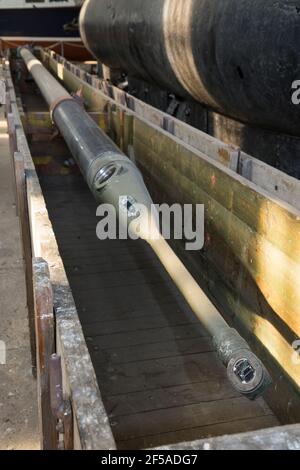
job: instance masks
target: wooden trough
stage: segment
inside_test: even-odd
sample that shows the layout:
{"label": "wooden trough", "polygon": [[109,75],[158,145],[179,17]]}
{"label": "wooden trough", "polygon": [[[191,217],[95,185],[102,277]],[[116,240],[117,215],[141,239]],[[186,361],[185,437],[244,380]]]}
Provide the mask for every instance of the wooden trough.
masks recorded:
{"label": "wooden trough", "polygon": [[[100,242],[96,238],[96,206],[76,167],[66,165],[70,155],[55,130],[45,106],[24,75],[14,84],[10,73],[23,68],[17,59],[3,63],[1,72],[7,83],[7,115],[16,183],[16,199],[24,250],[29,318],[38,381],[41,439],[42,448],[108,449],[169,448],[200,449],[208,445],[212,448],[300,448],[300,368],[297,347],[300,334],[300,182],[231,146],[225,144],[149,106],[55,54],[39,49],[40,58],[69,91],[82,93],[85,105],[95,120],[140,168],[155,202],[205,204],[205,248],[199,253],[186,253],[182,242],[174,242],[174,248],[227,320],[241,332],[271,372],[273,383],[265,398],[252,403],[232,390],[216,358],[211,341],[149,249],[141,242]],[[57,385],[61,390],[60,400],[54,400],[52,391]]]}

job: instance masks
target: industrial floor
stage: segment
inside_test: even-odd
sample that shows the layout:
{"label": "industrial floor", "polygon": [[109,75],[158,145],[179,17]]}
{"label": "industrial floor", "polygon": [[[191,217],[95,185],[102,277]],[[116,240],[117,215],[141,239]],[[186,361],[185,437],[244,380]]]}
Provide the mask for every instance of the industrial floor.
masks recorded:
{"label": "industrial floor", "polygon": [[[16,212],[12,169],[9,148],[9,142],[3,108],[0,107],[0,349],[0,450],[12,449],[23,450],[39,449],[37,409],[36,382],[31,373],[31,359],[29,333],[26,304],[26,295],[24,273],[19,231],[19,224]],[[6,351],[6,361],[3,352],[4,347]]]}
{"label": "industrial floor", "polygon": [[[48,147],[46,163],[37,151],[41,183],[50,215],[77,306],[105,405],[119,450],[145,448],[218,435],[254,430],[279,425],[277,420],[263,399],[251,402],[236,393],[227,380],[226,372],[218,360],[209,337],[186,304],[150,249],[144,242],[122,241],[99,241],[96,237],[96,204],[80,174],[66,174],[63,164],[55,175],[59,163],[51,164],[47,171],[47,162],[51,161]],[[61,164],[67,156],[61,157]]]}

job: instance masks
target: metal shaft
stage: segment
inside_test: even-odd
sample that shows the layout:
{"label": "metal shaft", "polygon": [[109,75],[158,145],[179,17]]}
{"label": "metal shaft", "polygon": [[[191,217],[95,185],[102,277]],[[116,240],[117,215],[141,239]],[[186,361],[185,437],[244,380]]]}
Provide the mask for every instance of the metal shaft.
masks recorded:
{"label": "metal shaft", "polygon": [[[269,376],[262,364],[250,350],[248,345],[235,330],[229,327],[218,311],[161,235],[157,223],[153,220],[148,224],[153,205],[151,198],[145,185],[141,174],[137,168],[115,145],[101,130],[84,110],[51,75],[27,48],[21,48],[20,53],[52,111],[53,119],[65,140],[92,192],[99,203],[108,203],[114,206],[122,224],[149,243],[194,312],[214,339],[216,348],[223,363],[227,366],[228,376],[235,387],[242,393],[252,399],[263,392],[269,381]],[[140,217],[139,207],[146,208],[146,216]]]}

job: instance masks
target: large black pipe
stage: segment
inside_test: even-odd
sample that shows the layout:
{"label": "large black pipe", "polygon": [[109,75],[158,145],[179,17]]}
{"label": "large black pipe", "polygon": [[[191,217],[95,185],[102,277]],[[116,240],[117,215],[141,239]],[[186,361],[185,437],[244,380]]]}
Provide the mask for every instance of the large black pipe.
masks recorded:
{"label": "large black pipe", "polygon": [[189,96],[223,114],[245,122],[291,134],[300,135],[300,109],[292,103],[292,82],[300,77],[300,0],[119,0],[86,0],[80,15],[80,26],[82,38],[86,46],[98,59],[111,68],[120,68],[134,76],[155,84],[182,97]]}

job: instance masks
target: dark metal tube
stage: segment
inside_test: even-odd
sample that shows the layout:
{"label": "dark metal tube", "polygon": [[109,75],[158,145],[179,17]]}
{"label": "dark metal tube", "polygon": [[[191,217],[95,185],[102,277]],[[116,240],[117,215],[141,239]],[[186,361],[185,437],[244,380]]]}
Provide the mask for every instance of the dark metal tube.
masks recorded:
{"label": "dark metal tube", "polygon": [[130,75],[155,84],[184,98],[188,96],[226,115],[251,124],[299,135],[300,108],[292,103],[292,83],[300,78],[300,24],[299,20],[300,0],[92,0],[87,0],[81,10],[80,21],[81,36],[87,48],[107,66],[124,70]]}
{"label": "dark metal tube", "polygon": [[[76,102],[31,53],[27,48],[21,48],[20,53],[52,110],[53,119],[65,140],[92,192],[98,202],[112,204],[115,208],[121,223],[127,227],[130,222],[136,222],[141,204],[150,212],[153,203],[144,182],[141,174],[137,168],[101,130],[80,105]],[[156,225],[154,231],[158,237],[152,238],[150,232],[144,229],[144,238],[151,246],[193,310],[212,336],[221,360],[227,368],[229,379],[238,391],[252,400],[262,394],[269,383],[269,377],[268,373],[262,364],[251,351],[249,347],[236,330],[231,329],[217,310],[160,234]],[[125,198],[124,207],[120,207],[120,199]]]}

